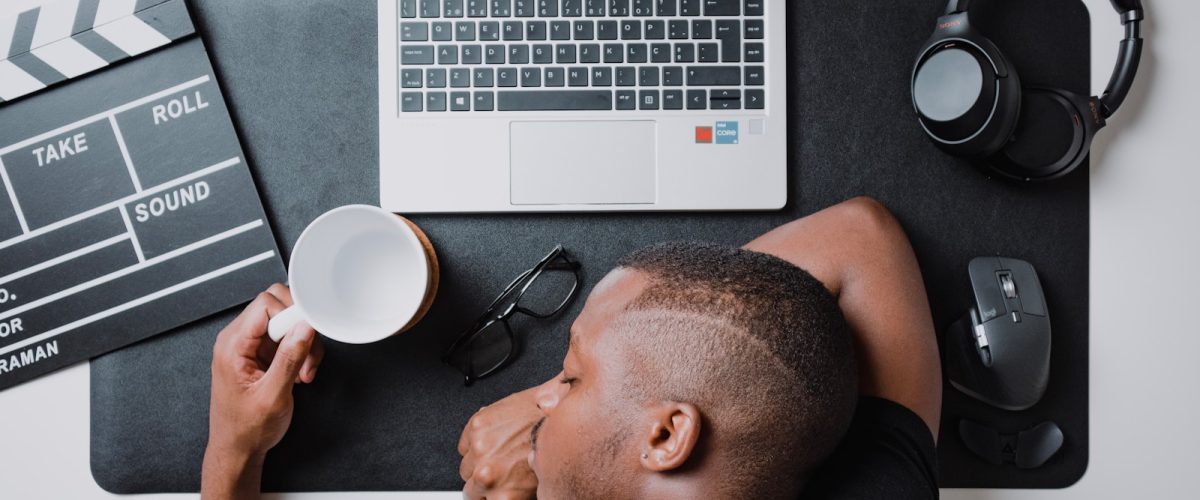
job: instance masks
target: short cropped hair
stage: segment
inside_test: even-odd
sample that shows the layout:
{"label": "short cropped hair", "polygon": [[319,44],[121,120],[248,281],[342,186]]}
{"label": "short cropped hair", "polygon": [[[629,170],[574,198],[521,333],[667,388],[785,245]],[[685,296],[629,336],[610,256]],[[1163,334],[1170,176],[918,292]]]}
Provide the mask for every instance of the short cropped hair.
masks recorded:
{"label": "short cropped hair", "polygon": [[628,375],[624,395],[648,401],[669,400],[696,404],[704,418],[702,439],[709,437],[730,459],[728,496],[774,497],[799,488],[815,468],[831,454],[849,426],[857,399],[857,378],[853,345],[846,323],[834,296],[816,278],[795,265],[774,256],[730,246],[695,242],[672,242],[647,247],[622,258],[617,267],[643,272],[649,283],[613,323],[613,331],[625,332],[628,362],[637,373]]}

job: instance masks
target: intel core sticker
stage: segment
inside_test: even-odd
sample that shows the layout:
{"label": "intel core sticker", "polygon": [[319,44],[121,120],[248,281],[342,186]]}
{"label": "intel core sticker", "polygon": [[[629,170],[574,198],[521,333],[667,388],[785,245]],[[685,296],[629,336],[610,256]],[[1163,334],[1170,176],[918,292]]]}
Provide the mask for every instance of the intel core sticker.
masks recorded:
{"label": "intel core sticker", "polygon": [[737,121],[717,121],[715,129],[715,144],[738,144],[738,140],[739,130]]}

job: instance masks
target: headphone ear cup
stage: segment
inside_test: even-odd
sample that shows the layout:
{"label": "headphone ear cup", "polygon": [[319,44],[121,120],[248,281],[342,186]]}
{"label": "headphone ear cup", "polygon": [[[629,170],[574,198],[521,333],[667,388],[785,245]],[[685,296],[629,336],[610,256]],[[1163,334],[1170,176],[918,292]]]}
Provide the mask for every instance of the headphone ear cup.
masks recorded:
{"label": "headphone ear cup", "polygon": [[989,165],[1002,175],[1021,180],[1047,180],[1063,176],[1078,167],[1087,157],[1093,135],[1099,127],[1089,111],[1088,99],[1061,89],[1043,88],[1024,88],[1020,116],[1010,139],[1000,151],[987,160]]}
{"label": "headphone ear cup", "polygon": [[996,61],[1005,61],[997,47],[981,35],[971,33],[962,38],[934,40],[919,56],[914,67],[911,84],[914,106],[922,127],[940,148],[953,155],[971,158],[982,158],[996,153],[1006,144],[1016,125],[1020,109],[1022,89],[1015,69],[1008,65],[1003,74],[997,74]]}

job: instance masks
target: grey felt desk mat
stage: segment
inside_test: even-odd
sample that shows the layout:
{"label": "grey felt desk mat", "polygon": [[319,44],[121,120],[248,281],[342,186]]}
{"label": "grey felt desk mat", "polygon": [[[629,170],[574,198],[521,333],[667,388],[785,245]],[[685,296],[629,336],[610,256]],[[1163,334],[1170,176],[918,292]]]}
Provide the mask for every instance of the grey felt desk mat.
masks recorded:
{"label": "grey felt desk mat", "polygon": [[[296,415],[287,437],[268,457],[263,485],[266,490],[414,490],[459,488],[455,444],[464,421],[480,406],[556,374],[566,347],[566,329],[583,301],[553,321],[517,325],[524,351],[513,366],[473,387],[463,388],[459,374],[438,362],[440,353],[506,282],[560,242],[582,261],[588,290],[622,254],[646,244],[669,239],[702,239],[738,244],[782,223],[858,194],[876,196],[892,209],[909,233],[923,270],[936,324],[943,329],[968,307],[966,264],[974,256],[995,254],[1026,258],[1039,269],[1054,323],[1052,371],[1045,399],[1027,412],[1010,413],[985,407],[946,387],[940,455],[943,486],[1010,487],[1062,487],[1074,483],[1086,469],[1088,450],[1088,177],[1085,168],[1053,184],[1025,186],[998,180],[936,150],[915,123],[907,89],[911,63],[944,3],[938,0],[872,0],[857,2],[791,2],[789,15],[791,136],[789,176],[792,200],[783,211],[750,213],[475,215],[415,216],[438,250],[443,272],[439,297],[428,317],[412,332],[365,348],[331,344],[317,383],[296,389]],[[375,1],[192,1],[193,16],[209,47],[281,248],[286,254],[308,221],[336,205],[377,202]],[[99,485],[113,492],[197,491],[207,425],[210,348],[217,331],[236,314],[234,309],[92,361],[92,468]],[[979,0],[972,15],[1022,71],[1022,80],[1089,92],[1089,16],[1079,0]],[[988,465],[965,451],[954,430],[964,416],[1011,432],[1054,419],[1067,435],[1063,451],[1040,470],[1026,471]]]}

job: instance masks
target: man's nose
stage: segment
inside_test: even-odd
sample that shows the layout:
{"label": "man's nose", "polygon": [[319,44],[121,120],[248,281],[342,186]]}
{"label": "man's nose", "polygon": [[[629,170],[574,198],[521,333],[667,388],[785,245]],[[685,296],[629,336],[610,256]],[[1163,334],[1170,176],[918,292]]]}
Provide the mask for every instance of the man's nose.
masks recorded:
{"label": "man's nose", "polygon": [[535,393],[535,399],[538,406],[544,414],[548,414],[556,407],[562,396],[565,392],[567,385],[560,382],[561,374],[552,378],[538,387]]}

